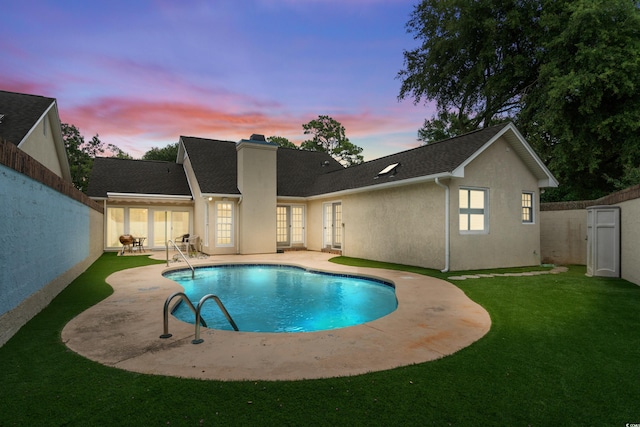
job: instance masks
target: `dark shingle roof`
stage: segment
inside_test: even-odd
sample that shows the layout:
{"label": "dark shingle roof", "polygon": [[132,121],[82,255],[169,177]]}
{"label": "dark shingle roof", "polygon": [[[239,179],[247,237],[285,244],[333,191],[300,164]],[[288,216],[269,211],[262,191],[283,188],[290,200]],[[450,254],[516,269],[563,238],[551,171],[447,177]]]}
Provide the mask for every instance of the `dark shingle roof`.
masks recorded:
{"label": "dark shingle roof", "polygon": [[310,191],[317,179],[330,172],[340,171],[345,170],[343,166],[328,154],[321,152],[291,149],[292,148],[278,148],[277,153],[277,192],[278,196],[287,196],[304,197],[310,195]]}
{"label": "dark shingle roof", "polygon": [[187,196],[192,196],[183,167],[179,164],[171,162],[106,158],[99,157],[95,159],[87,191],[87,195],[91,197],[108,197],[106,192],[144,194]]}
{"label": "dark shingle roof", "polygon": [[4,91],[0,91],[0,115],[4,115],[0,124],[0,139],[4,139],[13,144],[18,145],[37,122],[44,113],[56,99],[34,95],[24,94]]}
{"label": "dark shingle roof", "polygon": [[237,185],[237,155],[235,142],[215,140],[201,138],[181,136],[181,138],[195,174],[202,193],[209,194],[240,194]]}
{"label": "dark shingle roof", "polygon": [[[308,195],[317,195],[372,186],[385,183],[452,172],[470,157],[501,130],[506,126],[499,125],[438,142],[422,146],[344,169],[319,176],[310,189]],[[398,163],[394,173],[378,175],[385,167]]]}

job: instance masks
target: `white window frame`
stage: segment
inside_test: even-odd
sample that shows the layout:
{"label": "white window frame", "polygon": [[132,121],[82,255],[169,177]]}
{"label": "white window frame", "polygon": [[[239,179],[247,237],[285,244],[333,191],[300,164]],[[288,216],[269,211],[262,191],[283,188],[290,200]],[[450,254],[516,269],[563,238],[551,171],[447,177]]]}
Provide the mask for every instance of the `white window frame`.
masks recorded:
{"label": "white window frame", "polygon": [[[231,201],[216,201],[214,206],[215,212],[215,234],[214,232],[215,247],[233,247],[235,244],[234,239],[235,219],[234,221],[235,209],[235,203]],[[221,204],[227,204],[231,206],[230,213],[230,224],[229,222],[230,230],[230,239],[229,243],[219,243],[219,229],[218,231],[219,220],[218,213],[219,211],[218,206]]]}
{"label": "white window frame", "polygon": [[206,199],[205,198],[204,209],[204,242],[203,242],[205,247],[209,247],[209,231],[210,233],[209,225],[210,205],[210,201]]}
{"label": "white window frame", "polygon": [[[535,192],[531,191],[523,191],[521,195],[521,218],[522,224],[528,225],[535,224],[535,198],[536,200]],[[527,207],[524,204],[523,196],[528,194],[531,198],[531,205]],[[525,221],[524,215],[525,209],[529,209],[530,215],[530,219]]]}
{"label": "white window frame", "polygon": [[[484,198],[484,207],[482,208],[483,222],[483,230],[462,230],[462,225],[460,222],[458,227],[460,234],[489,234],[489,220],[490,216],[489,201],[489,189],[480,187],[459,187],[459,191],[458,194],[460,199],[460,192],[465,191],[469,192],[474,191],[483,192]],[[462,214],[468,215],[472,214],[474,210],[480,210],[477,208],[462,208],[461,200],[459,199],[458,203],[459,205],[458,214],[459,221]],[[470,198],[470,193],[467,193],[468,200]]]}

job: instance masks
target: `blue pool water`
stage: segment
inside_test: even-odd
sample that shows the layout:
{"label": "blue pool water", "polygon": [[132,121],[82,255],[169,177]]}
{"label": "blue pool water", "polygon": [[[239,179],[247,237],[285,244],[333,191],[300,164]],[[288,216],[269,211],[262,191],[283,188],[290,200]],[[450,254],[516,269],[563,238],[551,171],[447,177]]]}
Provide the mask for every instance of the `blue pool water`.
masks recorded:
{"label": "blue pool water", "polygon": [[[347,327],[371,321],[393,312],[397,307],[394,286],[389,283],[361,277],[313,272],[289,266],[253,265],[226,265],[222,266],[197,267],[194,280],[190,269],[167,272],[164,276],[181,284],[195,307],[203,295],[212,294],[218,296],[241,331],[252,332],[309,332]],[[209,298],[203,306],[201,313],[209,328],[227,330],[233,330],[215,302]],[[195,316],[186,304],[180,304],[172,315],[185,322],[194,323]]]}

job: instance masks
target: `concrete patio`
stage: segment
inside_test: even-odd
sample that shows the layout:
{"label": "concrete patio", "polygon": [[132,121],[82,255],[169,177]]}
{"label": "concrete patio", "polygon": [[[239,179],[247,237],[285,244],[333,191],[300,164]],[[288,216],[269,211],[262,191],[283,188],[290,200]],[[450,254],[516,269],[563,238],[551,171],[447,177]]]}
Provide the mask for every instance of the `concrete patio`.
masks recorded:
{"label": "concrete patio", "polygon": [[[165,300],[173,292],[182,291],[181,285],[161,276],[164,270],[187,267],[184,261],[143,267],[120,271],[109,276],[107,281],[114,289],[113,295],[82,313],[66,325],[62,332],[62,339],[70,349],[88,358],[109,366],[141,373],[216,380],[294,380],[355,375],[430,361],[453,353],[473,343],[487,333],[491,323],[488,313],[456,287],[446,281],[407,272],[344,266],[328,262],[333,255],[319,252],[301,251],[281,254],[216,256],[188,259],[194,266],[235,263],[268,263],[293,265],[317,270],[357,274],[385,279],[395,284],[398,307],[393,313],[366,324],[345,328],[310,333],[259,333],[224,331],[201,328],[202,344],[193,345],[195,327],[169,316],[169,332],[174,335],[166,340],[158,338],[163,332],[162,312]],[[165,259],[165,251],[152,253],[152,258]]]}

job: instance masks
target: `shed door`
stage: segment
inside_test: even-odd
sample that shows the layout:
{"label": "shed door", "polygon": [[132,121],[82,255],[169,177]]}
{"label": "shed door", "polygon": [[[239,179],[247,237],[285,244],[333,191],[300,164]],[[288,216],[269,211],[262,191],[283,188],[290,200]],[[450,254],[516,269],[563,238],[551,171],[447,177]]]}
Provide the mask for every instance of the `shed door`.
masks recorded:
{"label": "shed door", "polygon": [[615,206],[594,206],[587,209],[587,276],[620,277],[620,208]]}

